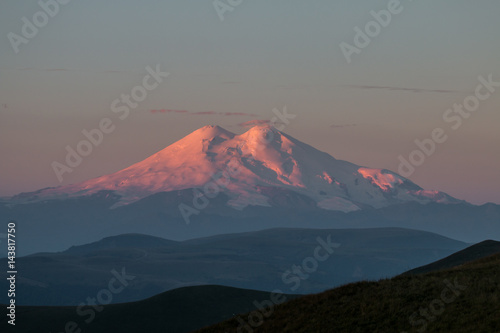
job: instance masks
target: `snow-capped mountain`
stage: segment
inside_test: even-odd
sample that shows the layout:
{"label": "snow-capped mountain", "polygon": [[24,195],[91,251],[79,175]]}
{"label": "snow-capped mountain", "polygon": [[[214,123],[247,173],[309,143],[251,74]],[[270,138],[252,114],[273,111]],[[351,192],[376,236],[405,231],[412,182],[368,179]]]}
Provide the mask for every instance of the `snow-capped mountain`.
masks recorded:
{"label": "snow-capped mountain", "polygon": [[432,202],[447,203],[456,203],[460,201],[442,192],[425,190],[404,177],[388,170],[362,167],[346,161],[339,160],[304,143],[270,126],[255,126],[239,136],[218,126],[205,126],[142,161],[118,172],[75,184],[45,189],[12,197],[11,203],[25,203],[43,200],[60,199],[90,195],[105,190],[113,192],[121,198],[115,206],[126,205],[159,192],[167,192],[188,189],[198,189],[196,196],[202,193],[210,198],[223,191],[230,199],[226,204],[237,209],[250,205],[270,206],[269,187],[296,192],[313,199],[318,207],[328,210],[353,211],[368,207],[380,208],[394,204],[416,201],[422,203]]}

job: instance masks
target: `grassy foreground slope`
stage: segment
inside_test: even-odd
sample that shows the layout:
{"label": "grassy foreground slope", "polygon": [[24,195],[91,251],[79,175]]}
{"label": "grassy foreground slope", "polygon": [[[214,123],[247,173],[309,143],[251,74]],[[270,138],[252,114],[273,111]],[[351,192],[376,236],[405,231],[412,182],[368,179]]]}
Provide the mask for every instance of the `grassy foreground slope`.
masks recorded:
{"label": "grassy foreground slope", "polygon": [[198,331],[202,333],[221,332],[242,332],[246,333],[257,332],[273,333],[280,332],[305,332],[318,333],[347,332],[351,333],[360,332],[460,332],[491,333],[500,332],[500,253],[491,256],[448,269],[417,275],[403,275],[390,279],[373,282],[362,282],[350,284],[318,294],[305,296],[279,305],[263,314],[254,312],[246,314]]}
{"label": "grassy foreground slope", "polygon": [[[77,307],[69,306],[17,306],[15,326],[7,324],[8,317],[4,313],[0,320],[0,332],[33,333],[87,333],[161,333],[165,332],[180,333],[187,332],[230,318],[235,314],[250,311],[255,308],[254,302],[259,302],[268,298],[271,293],[267,292],[211,285],[202,286],[186,287],[168,291],[142,301],[93,307],[85,307],[83,316],[77,313]],[[298,296],[290,295],[281,295],[287,299],[291,299]]]}
{"label": "grassy foreground slope", "polygon": [[416,268],[409,271],[403,274],[419,274],[450,268],[495,254],[500,252],[500,242],[492,240],[486,240],[484,241],[457,252],[447,257],[427,265]]}

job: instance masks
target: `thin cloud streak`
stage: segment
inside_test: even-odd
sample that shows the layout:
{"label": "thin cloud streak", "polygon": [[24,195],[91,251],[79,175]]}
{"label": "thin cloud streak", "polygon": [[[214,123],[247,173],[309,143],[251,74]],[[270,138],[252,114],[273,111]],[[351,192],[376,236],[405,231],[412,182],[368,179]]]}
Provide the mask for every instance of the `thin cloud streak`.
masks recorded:
{"label": "thin cloud streak", "polygon": [[330,125],[330,128],[335,129],[351,127],[354,127],[358,125],[356,124],[334,124]]}
{"label": "thin cloud streak", "polygon": [[253,117],[257,116],[256,114],[240,112],[227,112],[205,111],[199,111],[195,112],[186,110],[170,109],[151,109],[150,112],[153,113],[177,113],[195,116],[204,116],[202,115],[209,116],[240,116]]}
{"label": "thin cloud streak", "polygon": [[238,124],[239,127],[243,127],[245,128],[257,126],[261,125],[270,124],[270,120],[267,120],[256,119],[252,120],[244,122]]}
{"label": "thin cloud streak", "polygon": [[142,73],[141,71],[119,70],[89,70],[85,69],[67,68],[38,68],[28,67],[24,67],[22,68],[1,68],[0,71],[28,71],[51,72],[79,72],[102,73]]}
{"label": "thin cloud streak", "polygon": [[159,110],[154,109],[149,111],[152,113],[188,113],[188,111],[187,110],[183,110],[165,109],[157,109]]}
{"label": "thin cloud streak", "polygon": [[403,91],[417,93],[462,93],[464,92],[456,90],[438,89],[429,89],[417,88],[397,87],[387,86],[365,85],[345,85],[343,86],[352,88],[361,89],[371,89],[380,90],[399,91]]}

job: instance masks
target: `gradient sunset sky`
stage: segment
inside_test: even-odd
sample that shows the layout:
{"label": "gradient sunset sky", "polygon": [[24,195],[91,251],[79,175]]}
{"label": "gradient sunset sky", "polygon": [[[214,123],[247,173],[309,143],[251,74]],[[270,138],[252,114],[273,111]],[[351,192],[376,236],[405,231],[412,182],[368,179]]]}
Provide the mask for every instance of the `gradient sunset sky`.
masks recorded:
{"label": "gradient sunset sky", "polygon": [[[73,183],[120,170],[151,155],[204,125],[216,124],[238,134],[246,131],[243,123],[253,120],[271,120],[275,108],[297,115],[283,131],[333,156],[361,165],[398,171],[398,155],[407,157],[416,147],[414,140],[428,138],[435,127],[443,128],[449,137],[409,178],[423,188],[440,190],[475,204],[490,202],[500,203],[500,87],[455,131],[443,119],[443,113],[475,92],[479,76],[492,75],[494,81],[500,82],[500,0],[401,1],[401,12],[348,63],[339,46],[342,42],[353,44],[356,26],[362,28],[373,19],[369,11],[386,9],[390,1],[314,1],[286,0],[278,1],[244,0],[220,19],[212,1],[121,1],[74,0],[59,7],[59,12],[15,53],[8,36],[9,32],[22,35],[23,17],[30,19],[41,9],[36,1],[3,1],[0,5],[0,106],[1,156],[0,195],[6,196],[60,184],[51,166],[52,161],[64,162],[66,145],[74,147],[83,138],[82,130],[95,128],[104,116],[112,119],[117,128],[70,174],[65,175],[63,184]],[[157,66],[170,74],[123,122],[109,109],[112,102],[142,82],[147,66]]]}

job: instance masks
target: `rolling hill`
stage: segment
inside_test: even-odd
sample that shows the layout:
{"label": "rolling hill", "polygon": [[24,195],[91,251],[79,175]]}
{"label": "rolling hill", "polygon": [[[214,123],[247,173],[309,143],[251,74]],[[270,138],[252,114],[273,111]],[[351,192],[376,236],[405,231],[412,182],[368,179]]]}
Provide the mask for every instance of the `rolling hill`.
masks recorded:
{"label": "rolling hill", "polygon": [[491,240],[487,240],[476,244],[442,259],[424,266],[416,268],[403,274],[418,274],[436,271],[454,267],[482,258],[486,256],[495,254],[500,252],[500,242],[495,241]]}
{"label": "rolling hill", "polygon": [[[58,307],[42,307],[22,306],[17,308],[15,327],[7,324],[7,317],[3,316],[0,321],[1,332],[20,332],[25,333],[54,332],[66,332],[66,326],[73,321],[76,333],[80,328],[82,332],[102,333],[117,332],[162,332],[183,333],[230,318],[238,313],[249,311],[255,307],[254,302],[260,302],[269,298],[269,293],[265,292],[220,286],[212,286],[208,285],[175,289],[138,302],[107,305],[94,308],[88,307],[78,310],[76,306]],[[287,299],[294,299],[295,295],[280,295]]]}
{"label": "rolling hill", "polygon": [[[60,253],[42,253],[17,258],[17,264],[20,274],[17,283],[19,291],[15,296],[19,305],[76,305],[106,286],[112,277],[120,273],[134,276],[124,291],[113,296],[112,303],[141,300],[165,291],[186,286],[213,284],[249,289],[271,291],[279,288],[285,293],[304,294],[318,292],[350,282],[391,277],[411,269],[443,258],[466,247],[467,244],[431,233],[397,228],[368,229],[275,229],[244,233],[229,234],[196,239],[180,242],[170,241],[155,237],[135,234],[114,236],[90,244],[72,247]],[[0,288],[7,287],[7,280],[1,279]],[[6,295],[1,294],[0,302],[7,302]],[[6,265],[6,259],[0,259],[0,265]]]}
{"label": "rolling hill", "polygon": [[[350,284],[315,295],[275,295],[265,292],[210,285],[175,289],[138,302],[106,305],[89,312],[92,307],[83,308],[84,314],[79,316],[76,307],[21,306],[17,308],[18,324],[15,328],[6,324],[4,317],[0,321],[2,332],[62,332],[69,323],[74,322],[73,328],[88,332],[99,333],[103,332],[152,333],[160,332],[183,333],[198,329],[198,333],[247,332],[404,332],[498,332],[500,328],[498,290],[500,283],[500,254],[490,256],[492,247],[490,242],[483,242],[456,253],[462,258],[482,258],[465,264],[454,260],[459,266],[445,269],[437,265],[432,266],[438,270],[422,274],[406,274],[376,282],[361,282]],[[254,314],[258,308],[264,320],[259,326],[259,315]],[[265,307],[272,299],[274,304],[272,310]],[[428,312],[420,314],[421,309]]]}
{"label": "rolling hill", "polygon": [[400,276],[390,279],[373,282],[361,282],[350,284],[318,294],[305,296],[262,311],[255,310],[235,317],[227,321],[196,331],[198,333],[240,332],[271,333],[279,332],[318,333],[344,332],[349,333],[382,332],[457,332],[480,332],[485,333],[500,332],[500,253],[456,267],[422,274]]}

